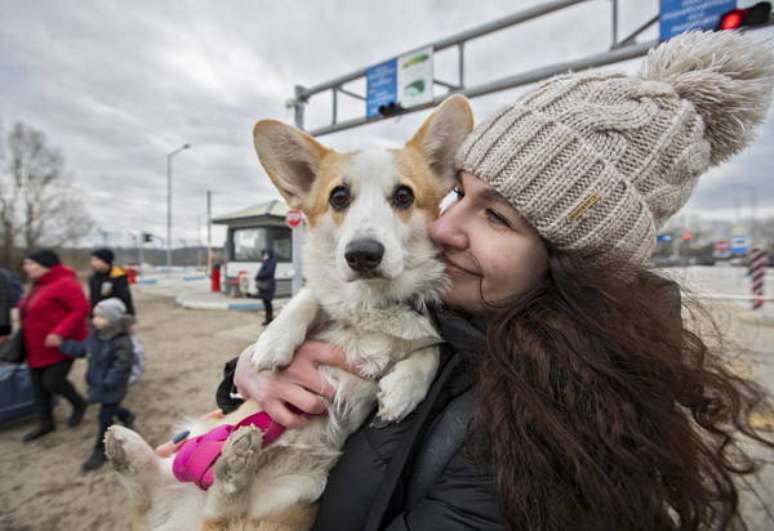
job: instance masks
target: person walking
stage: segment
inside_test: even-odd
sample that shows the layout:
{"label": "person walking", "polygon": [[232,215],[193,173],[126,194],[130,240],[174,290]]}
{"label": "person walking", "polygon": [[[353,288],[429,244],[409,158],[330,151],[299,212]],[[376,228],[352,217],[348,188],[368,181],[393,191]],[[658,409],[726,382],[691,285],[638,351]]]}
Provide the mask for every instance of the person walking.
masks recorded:
{"label": "person walking", "polygon": [[62,353],[71,357],[87,357],[88,365],[86,376],[88,387],[88,400],[92,403],[99,403],[98,428],[95,445],[91,454],[82,465],[82,471],[87,472],[99,468],[106,462],[104,442],[105,433],[116,418],[129,429],[133,427],[135,415],[121,404],[127,393],[133,358],[129,329],[133,321],[133,317],[128,315],[124,304],[119,298],[109,298],[99,302],[93,309],[92,328],[86,341],[64,340],[59,347]]}
{"label": "person walking", "polygon": [[52,399],[55,394],[63,396],[73,407],[67,422],[67,427],[74,428],[80,423],[88,405],[67,378],[73,362],[71,358],[65,356],[57,349],[64,339],[83,340],[87,335],[86,319],[89,311],[88,302],[74,272],[60,263],[58,255],[50,249],[41,249],[28,255],[23,264],[23,269],[32,283],[31,291],[19,303],[20,317],[28,364],[38,416],[38,427],[23,436],[23,442],[29,442],[47,434],[55,429],[52,411]]}
{"label": "person walking", "polygon": [[258,293],[258,297],[262,300],[265,310],[265,318],[261,326],[267,326],[273,319],[273,310],[272,301],[275,295],[276,287],[275,273],[276,271],[276,257],[272,248],[262,249],[261,256],[261,266],[255,277],[256,286]]}
{"label": "person walking", "polygon": [[118,266],[114,265],[115,255],[111,249],[105,248],[98,248],[92,252],[90,263],[92,274],[89,279],[89,298],[91,310],[101,301],[113,297],[120,299],[124,304],[128,314],[135,315],[135,310],[129,285],[128,276],[125,270]]}
{"label": "person walking", "polygon": [[[350,437],[325,486],[314,531],[496,530],[691,530],[744,528],[740,502],[743,481],[757,469],[747,450],[750,440],[774,450],[774,441],[751,425],[749,414],[767,403],[763,387],[728,370],[724,355],[681,322],[680,314],[696,308],[681,300],[679,288],[648,268],[658,229],[685,204],[702,173],[744,149],[767,114],[774,84],[774,54],[764,45],[736,33],[687,33],[655,48],[637,75],[593,71],[563,75],[542,83],[477,126],[457,152],[456,200],[429,226],[452,283],[435,314],[444,344],[439,373],[424,402],[402,422],[379,429],[368,423]],[[281,371],[254,372],[246,350],[222,382],[216,398],[224,413],[239,405],[234,388],[288,428],[303,425],[304,415],[324,413],[335,392],[315,368],[321,364],[346,365],[345,354],[332,346],[310,341],[299,348],[291,365]]]}

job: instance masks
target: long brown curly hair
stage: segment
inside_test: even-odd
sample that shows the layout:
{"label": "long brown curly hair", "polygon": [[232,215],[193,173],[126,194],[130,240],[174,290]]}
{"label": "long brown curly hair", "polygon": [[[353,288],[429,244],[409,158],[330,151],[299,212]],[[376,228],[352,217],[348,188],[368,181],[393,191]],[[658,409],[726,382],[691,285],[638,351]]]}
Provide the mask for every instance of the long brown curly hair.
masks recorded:
{"label": "long brown curly hair", "polygon": [[603,272],[580,268],[574,259],[549,249],[549,272],[541,284],[498,310],[488,326],[487,347],[478,370],[476,425],[483,444],[475,445],[495,469],[502,510],[511,530],[683,530],[744,528],[739,512],[738,476],[754,473],[756,465],[738,445],[745,436],[773,448],[774,444],[750,427],[750,413],[764,403],[765,394],[760,386],[728,371],[722,355],[681,323],[678,287],[645,270],[635,273],[635,282]]}

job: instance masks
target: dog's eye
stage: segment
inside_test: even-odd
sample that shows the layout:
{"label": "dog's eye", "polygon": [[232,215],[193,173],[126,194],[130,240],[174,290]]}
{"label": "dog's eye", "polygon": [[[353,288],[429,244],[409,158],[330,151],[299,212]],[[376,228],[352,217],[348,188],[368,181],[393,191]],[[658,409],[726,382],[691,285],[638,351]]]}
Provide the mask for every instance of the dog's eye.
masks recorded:
{"label": "dog's eye", "polygon": [[336,210],[342,210],[348,207],[351,202],[351,196],[350,192],[348,188],[344,186],[336,186],[331,192],[329,198],[329,202],[332,207]]}
{"label": "dog's eye", "polygon": [[409,187],[405,186],[399,186],[395,191],[392,200],[393,205],[397,208],[402,209],[407,209],[413,204],[414,200],[414,196],[413,192]]}

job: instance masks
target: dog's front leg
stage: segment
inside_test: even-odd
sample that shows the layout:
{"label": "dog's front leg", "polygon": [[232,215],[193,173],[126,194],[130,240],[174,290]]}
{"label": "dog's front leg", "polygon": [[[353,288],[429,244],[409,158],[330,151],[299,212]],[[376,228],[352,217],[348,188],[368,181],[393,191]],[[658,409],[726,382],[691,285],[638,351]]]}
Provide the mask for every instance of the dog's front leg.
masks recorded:
{"label": "dog's front leg", "polygon": [[371,425],[379,427],[402,420],[415,409],[418,404],[424,399],[437,371],[440,354],[437,346],[431,346],[415,352],[407,358],[398,362],[389,373],[379,380],[379,390],[377,396],[379,407],[376,418]]}
{"label": "dog's front leg", "polygon": [[276,370],[289,364],[292,360],[295,351],[303,342],[306,338],[307,332],[317,317],[320,307],[319,302],[309,288],[304,288],[294,297],[290,300],[277,317],[258,338],[251,359],[251,363],[256,370]]}

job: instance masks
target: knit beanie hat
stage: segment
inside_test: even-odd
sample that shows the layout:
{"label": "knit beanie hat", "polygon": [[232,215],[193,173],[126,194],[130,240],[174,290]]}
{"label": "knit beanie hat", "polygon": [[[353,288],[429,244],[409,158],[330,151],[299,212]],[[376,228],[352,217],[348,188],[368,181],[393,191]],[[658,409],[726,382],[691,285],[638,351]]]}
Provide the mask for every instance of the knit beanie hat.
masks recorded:
{"label": "knit beanie hat", "polygon": [[645,265],[655,247],[657,230],[686,202],[702,172],[737,153],[753,140],[753,128],[765,118],[774,84],[774,57],[769,49],[735,32],[710,33],[692,32],[675,38],[650,51],[638,76],[601,72],[569,73],[547,81],[475,128],[460,148],[455,159],[456,167],[482,179],[504,197],[552,246],[597,267]]}
{"label": "knit beanie hat", "polygon": [[112,323],[118,321],[126,315],[126,306],[119,298],[109,298],[99,302],[94,308],[93,315],[103,317]]}
{"label": "knit beanie hat", "polygon": [[58,255],[52,250],[48,249],[41,249],[30,253],[27,257],[28,259],[33,261],[44,267],[49,268],[60,264],[60,260]]}
{"label": "knit beanie hat", "polygon": [[112,265],[115,258],[115,255],[113,251],[107,248],[98,248],[91,253],[92,256],[96,257],[107,264]]}

